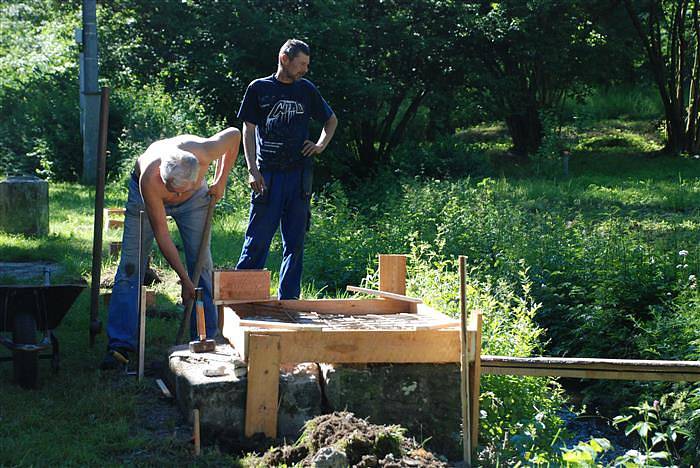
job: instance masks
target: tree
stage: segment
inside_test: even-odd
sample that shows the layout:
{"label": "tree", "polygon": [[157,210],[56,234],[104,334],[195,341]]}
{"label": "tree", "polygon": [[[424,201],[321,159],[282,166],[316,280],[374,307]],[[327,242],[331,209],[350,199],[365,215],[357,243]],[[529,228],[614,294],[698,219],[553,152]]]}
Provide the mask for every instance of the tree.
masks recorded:
{"label": "tree", "polygon": [[665,150],[672,153],[687,151],[696,153],[700,148],[700,125],[698,121],[698,113],[700,102],[700,24],[698,17],[698,0],[623,0],[624,6],[645,51],[651,71],[664,107],[666,134]]}
{"label": "tree", "polygon": [[485,1],[472,3],[469,49],[466,55],[473,58],[479,65],[477,73],[472,77],[475,88],[480,90],[483,98],[497,114],[503,116],[511,136],[514,153],[522,155],[536,151],[541,142],[543,133],[540,112],[559,106],[565,98],[581,91],[584,84],[591,79],[596,68],[592,66],[599,58],[596,53],[604,43],[604,39],[594,26],[590,13],[584,7],[587,3],[574,0],[538,0],[524,2],[520,0]]}

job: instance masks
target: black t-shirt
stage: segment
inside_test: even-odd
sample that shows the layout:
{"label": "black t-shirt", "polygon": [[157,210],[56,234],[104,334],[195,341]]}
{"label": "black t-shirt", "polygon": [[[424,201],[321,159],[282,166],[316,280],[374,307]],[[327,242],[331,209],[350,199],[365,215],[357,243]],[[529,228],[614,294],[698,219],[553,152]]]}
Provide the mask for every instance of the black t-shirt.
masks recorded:
{"label": "black t-shirt", "polygon": [[280,82],[273,76],[258,79],[251,82],[247,89],[238,114],[238,118],[256,125],[256,154],[257,164],[260,170],[287,170],[303,167],[305,158],[301,152],[305,140],[309,139],[309,122],[311,118],[324,123],[334,113],[316,88],[308,79],[301,79],[289,84]]}

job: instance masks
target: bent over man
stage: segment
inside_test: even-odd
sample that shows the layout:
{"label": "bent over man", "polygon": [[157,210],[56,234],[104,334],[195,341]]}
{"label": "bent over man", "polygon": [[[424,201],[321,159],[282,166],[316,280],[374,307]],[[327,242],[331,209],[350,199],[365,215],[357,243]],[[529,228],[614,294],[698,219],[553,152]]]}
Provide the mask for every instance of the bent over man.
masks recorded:
{"label": "bent over man", "polygon": [[[241,255],[237,265],[237,269],[260,269],[264,267],[273,235],[280,225],[283,246],[283,256],[280,274],[279,299],[297,299],[300,295],[304,240],[309,223],[313,157],[324,150],[331,140],[337,126],[337,118],[312,82],[302,77],[307,73],[310,60],[309,46],[300,40],[290,39],[280,49],[276,74],[253,81],[248,87],[237,116],[244,121],[243,142],[252,193],[249,222]],[[311,118],[323,123],[323,129],[317,142],[309,141],[309,123]]]}
{"label": "bent over man", "polygon": [[[101,365],[103,369],[116,368],[128,359],[128,354],[137,348],[138,294],[149,252],[155,239],[163,255],[180,279],[183,304],[194,295],[195,286],[188,275],[193,274],[202,237],[207,210],[211,197],[218,201],[225,193],[227,178],[237,158],[241,133],[235,128],[229,128],[205,139],[194,135],[182,135],[154,142],[138,159],[128,185],[128,190],[121,256],[109,305],[107,331],[109,341],[107,353]],[[211,291],[212,267],[211,251],[207,251],[199,284],[203,288],[207,333],[209,337],[216,335],[217,319]],[[187,270],[183,265],[168,230],[166,216],[170,216],[175,220],[184,246]],[[146,214],[141,241],[143,263],[139,270],[139,213],[142,209]],[[205,179],[210,163],[218,159],[213,185],[207,187]]]}

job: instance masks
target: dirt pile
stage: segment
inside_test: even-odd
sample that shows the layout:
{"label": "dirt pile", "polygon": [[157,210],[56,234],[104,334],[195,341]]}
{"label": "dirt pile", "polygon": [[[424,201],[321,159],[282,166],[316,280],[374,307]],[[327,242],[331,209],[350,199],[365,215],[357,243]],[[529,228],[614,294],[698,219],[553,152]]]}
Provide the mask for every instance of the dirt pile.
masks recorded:
{"label": "dirt pile", "polygon": [[336,412],[331,414],[319,416],[307,422],[303,434],[294,445],[271,448],[263,457],[249,461],[251,466],[305,466],[328,467],[338,466],[371,467],[447,467],[448,465],[421,447],[411,438],[405,436],[405,430],[399,426],[388,426],[374,425],[347,412]]}

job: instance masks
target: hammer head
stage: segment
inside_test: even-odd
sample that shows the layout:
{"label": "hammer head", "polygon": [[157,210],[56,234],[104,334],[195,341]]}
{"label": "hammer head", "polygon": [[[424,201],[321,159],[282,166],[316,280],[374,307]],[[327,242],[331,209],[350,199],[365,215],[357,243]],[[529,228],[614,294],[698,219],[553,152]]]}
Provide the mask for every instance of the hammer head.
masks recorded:
{"label": "hammer head", "polygon": [[215,351],[216,346],[216,342],[210,338],[205,340],[201,340],[191,341],[189,344],[189,348],[190,352],[197,353],[211,352]]}

